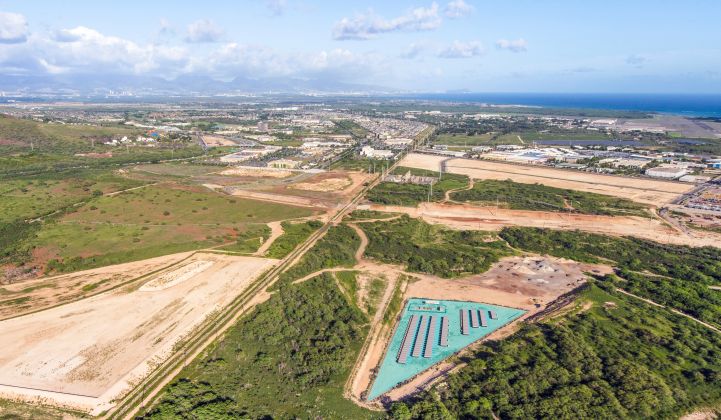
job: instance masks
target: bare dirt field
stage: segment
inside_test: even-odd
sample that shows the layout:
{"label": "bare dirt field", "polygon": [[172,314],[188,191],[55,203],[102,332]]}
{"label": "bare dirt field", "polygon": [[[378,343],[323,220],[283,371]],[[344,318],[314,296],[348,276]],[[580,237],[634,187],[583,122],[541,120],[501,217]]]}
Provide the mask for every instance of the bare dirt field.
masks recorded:
{"label": "bare dirt field", "polygon": [[351,185],[352,181],[347,177],[338,177],[334,178],[327,178],[314,182],[305,182],[294,184],[291,188],[303,190],[327,192],[334,191],[339,191],[344,189]]}
{"label": "bare dirt field", "polygon": [[18,282],[1,286],[4,291],[0,295],[0,320],[22,315],[104,292],[119,285],[169,266],[189,257],[192,253],[186,252],[138,261],[79,272]]}
{"label": "bare dirt field", "polygon": [[263,201],[306,207],[327,209],[330,208],[334,208],[337,204],[326,200],[309,198],[295,195],[274,193],[270,192],[250,190],[237,188],[227,187],[225,190],[231,195],[240,197],[253,199]]}
{"label": "bare dirt field", "polygon": [[505,226],[523,226],[567,230],[578,230],[614,236],[632,236],[664,243],[694,246],[713,246],[718,247],[721,242],[721,235],[710,232],[696,232],[692,235],[676,229],[660,220],[631,216],[604,216],[518,210],[467,205],[452,205],[436,203],[421,203],[417,208],[379,205],[364,205],[357,208],[397,213],[404,213],[414,217],[419,217],[429,223],[442,224],[455,229],[472,230],[500,230]]}
{"label": "bare dirt field", "polygon": [[215,311],[227,305],[259,275],[274,264],[277,260],[198,253],[179,264],[140,281],[82,300],[24,316],[0,321],[0,328],[3,332],[3,351],[0,355],[0,397],[47,403],[74,408],[96,414],[112,406],[114,400],[126,392],[155,366],[172,353],[173,346]]}
{"label": "bare dirt field", "polygon": [[228,176],[251,177],[285,178],[292,176],[294,173],[288,170],[270,168],[240,167],[233,167],[219,172],[220,175]]}
{"label": "bare dirt field", "polygon": [[213,135],[202,135],[203,139],[207,146],[211,147],[220,146],[236,146],[237,143],[225,137]]}
{"label": "bare dirt field", "polygon": [[442,164],[445,172],[465,175],[477,179],[505,180],[510,179],[515,182],[531,184],[539,183],[548,186],[615,196],[658,207],[671,202],[680,195],[691,190],[694,185],[643,178],[634,178],[557,169],[542,166],[520,165],[480,160],[448,158],[441,156],[412,153],[406,156],[399,164],[403,166],[438,171]]}

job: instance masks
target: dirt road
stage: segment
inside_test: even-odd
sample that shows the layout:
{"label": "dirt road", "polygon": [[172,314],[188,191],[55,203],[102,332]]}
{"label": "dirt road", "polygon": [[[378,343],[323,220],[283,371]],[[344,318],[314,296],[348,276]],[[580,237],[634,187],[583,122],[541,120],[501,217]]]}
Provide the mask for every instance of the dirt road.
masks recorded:
{"label": "dirt road", "polygon": [[420,218],[429,223],[440,224],[456,229],[473,230],[500,230],[506,226],[523,226],[567,230],[577,230],[614,236],[633,236],[658,242],[699,247],[704,246],[721,247],[721,235],[711,232],[697,232],[692,236],[673,228],[659,219],[655,219],[632,216],[604,216],[554,212],[542,212],[467,205],[453,205],[438,203],[421,203],[417,208],[369,204],[358,208],[395,213],[405,213],[412,217]]}
{"label": "dirt road", "polygon": [[252,255],[256,256],[263,256],[267,251],[276,239],[281,236],[284,232],[280,221],[274,221],[267,224],[271,230],[271,234],[268,239],[264,241],[257,251]]}

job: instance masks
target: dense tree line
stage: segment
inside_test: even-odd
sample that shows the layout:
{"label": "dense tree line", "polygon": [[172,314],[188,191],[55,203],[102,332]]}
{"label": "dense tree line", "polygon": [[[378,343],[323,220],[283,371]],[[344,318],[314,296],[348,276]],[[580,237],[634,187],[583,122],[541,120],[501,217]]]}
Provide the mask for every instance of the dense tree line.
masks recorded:
{"label": "dense tree line", "polygon": [[365,255],[383,262],[397,264],[404,264],[410,271],[430,273],[443,277],[455,277],[465,274],[482,273],[501,257],[512,253],[503,242],[490,240],[488,232],[470,231],[458,231],[445,229],[404,215],[395,220],[371,223],[364,223],[360,226],[367,234],[369,242]]}
{"label": "dense tree line", "polygon": [[510,180],[482,180],[475,183],[472,189],[455,192],[450,195],[452,200],[464,202],[480,202],[485,204],[502,203],[513,209],[530,210],[561,211],[586,214],[605,215],[628,215],[649,216],[645,206],[625,199],[599,194],[552,187],[539,184],[529,184],[517,183]]}

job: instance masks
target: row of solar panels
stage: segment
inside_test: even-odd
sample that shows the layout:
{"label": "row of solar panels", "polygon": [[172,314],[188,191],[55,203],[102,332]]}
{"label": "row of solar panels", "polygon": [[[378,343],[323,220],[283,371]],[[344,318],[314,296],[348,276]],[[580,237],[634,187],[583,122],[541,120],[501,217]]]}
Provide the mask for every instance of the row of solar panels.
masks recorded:
{"label": "row of solar panels", "polygon": [[[436,331],[439,317],[434,315],[411,315],[408,325],[397,356],[397,363],[404,364],[408,361],[409,352],[412,357],[420,357],[423,351],[423,358],[431,358],[433,347],[437,336]],[[440,316],[440,338],[439,345],[444,347],[448,345],[448,337],[449,321],[446,316]]]}
{"label": "row of solar panels", "polygon": [[[486,310],[477,309],[460,309],[459,311],[461,330],[462,335],[469,335],[469,323],[471,328],[487,327]],[[487,310],[489,319],[497,319],[497,315],[496,312],[492,310]]]}

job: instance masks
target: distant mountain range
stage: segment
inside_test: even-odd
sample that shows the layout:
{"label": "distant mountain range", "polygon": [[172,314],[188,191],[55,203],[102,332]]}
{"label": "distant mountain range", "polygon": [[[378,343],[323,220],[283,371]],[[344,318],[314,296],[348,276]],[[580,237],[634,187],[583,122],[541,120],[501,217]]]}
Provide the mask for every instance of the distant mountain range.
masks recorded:
{"label": "distant mountain range", "polygon": [[397,93],[397,90],[383,87],[315,79],[273,78],[263,78],[255,79],[239,77],[229,81],[221,81],[206,76],[184,75],[172,80],[149,76],[93,75],[58,75],[24,76],[15,75],[0,77],[0,90],[7,95],[18,93],[25,95],[42,94],[77,95],[118,95],[122,94],[143,95],[205,95],[279,93]]}

